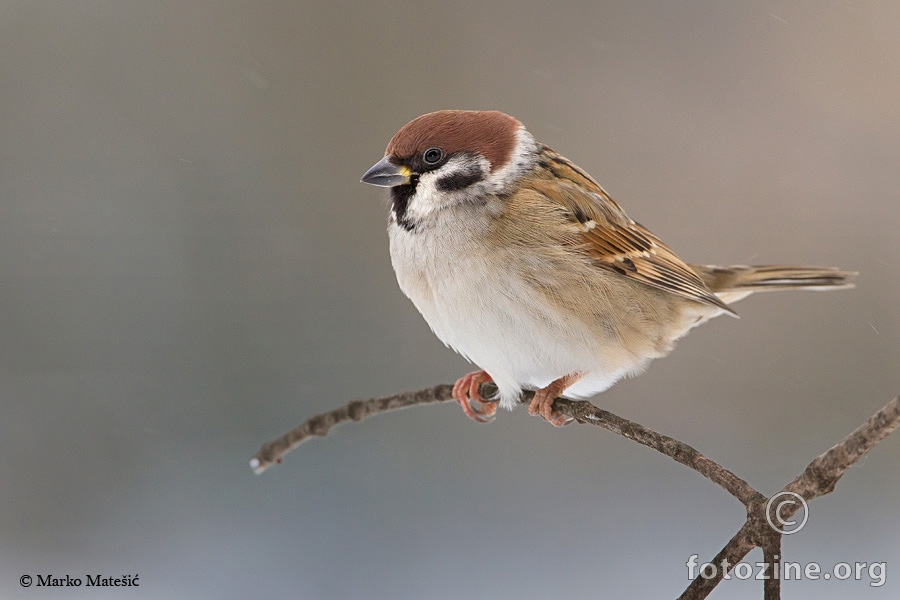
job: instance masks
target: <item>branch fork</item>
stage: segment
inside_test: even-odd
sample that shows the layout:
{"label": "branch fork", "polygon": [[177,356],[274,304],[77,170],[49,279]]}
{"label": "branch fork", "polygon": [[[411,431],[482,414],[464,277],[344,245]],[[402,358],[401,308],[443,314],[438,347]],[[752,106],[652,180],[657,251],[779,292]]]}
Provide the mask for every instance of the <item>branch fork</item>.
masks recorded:
{"label": "branch fork", "polygon": [[[769,576],[764,582],[764,600],[777,600],[780,596],[780,578],[771,576],[773,566],[781,572],[781,532],[769,524],[778,518],[782,524],[800,509],[801,504],[773,503],[771,499],[785,493],[797,494],[806,502],[831,492],[846,471],[900,426],[900,395],[889,402],[855,430],[824,453],[813,459],[802,473],[771,497],[767,497],[736,475],[687,444],[604,410],[588,402],[557,398],[553,406],[555,411],[581,424],[597,426],[653,449],[694,470],[726,491],[744,505],[747,511],[747,520],[710,563],[719,567],[725,560],[732,568],[756,547],[762,548]],[[332,428],[350,421],[358,422],[375,415],[404,408],[453,400],[451,385],[444,385],[368,400],[355,400],[337,409],[314,416],[282,436],[263,445],[250,462],[252,470],[259,475],[274,464],[280,464],[284,455],[313,437],[326,435]],[[731,569],[718,568],[712,577],[697,576],[680,596],[678,600],[698,600],[707,597]],[[496,390],[493,384],[487,382],[479,389],[484,398],[492,397]],[[535,392],[524,391],[519,402],[530,402]]]}

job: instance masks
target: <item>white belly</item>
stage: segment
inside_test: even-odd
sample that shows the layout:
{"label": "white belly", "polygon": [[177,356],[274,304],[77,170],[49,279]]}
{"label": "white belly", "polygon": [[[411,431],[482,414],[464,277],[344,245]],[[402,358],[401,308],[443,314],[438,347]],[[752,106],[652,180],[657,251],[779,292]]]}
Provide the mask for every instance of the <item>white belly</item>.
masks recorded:
{"label": "white belly", "polygon": [[[584,397],[603,391],[624,375],[641,369],[649,359],[639,358],[606,340],[600,339],[582,323],[551,309],[537,291],[518,275],[518,269],[487,268],[489,254],[478,231],[459,229],[458,222],[448,221],[443,226],[416,234],[392,224],[389,231],[392,262],[402,291],[410,298],[438,337],[446,344],[489,373],[498,386],[502,406],[513,408],[522,389],[538,389],[559,378],[575,372],[586,373],[585,377],[566,391],[566,397]],[[495,255],[490,264],[498,264]]]}

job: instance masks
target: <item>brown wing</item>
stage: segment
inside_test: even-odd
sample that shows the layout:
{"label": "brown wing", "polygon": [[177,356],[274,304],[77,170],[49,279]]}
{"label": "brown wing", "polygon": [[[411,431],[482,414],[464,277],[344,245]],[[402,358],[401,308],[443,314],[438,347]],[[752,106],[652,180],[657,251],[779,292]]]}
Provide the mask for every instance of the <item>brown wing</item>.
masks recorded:
{"label": "brown wing", "polygon": [[729,307],[710,291],[701,278],[672,251],[648,230],[628,217],[625,213],[591,177],[569,161],[548,148],[544,148],[537,176],[526,184],[550,200],[562,206],[580,226],[580,230],[570,242],[589,255],[598,266],[643,283],[688,299],[718,307],[733,313]]}

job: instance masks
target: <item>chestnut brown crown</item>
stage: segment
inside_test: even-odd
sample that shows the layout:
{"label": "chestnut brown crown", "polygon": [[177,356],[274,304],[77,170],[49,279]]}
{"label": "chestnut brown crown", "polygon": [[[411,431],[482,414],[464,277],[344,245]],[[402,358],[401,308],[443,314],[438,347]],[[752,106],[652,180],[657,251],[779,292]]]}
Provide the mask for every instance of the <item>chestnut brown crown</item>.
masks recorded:
{"label": "chestnut brown crown", "polygon": [[441,110],[423,115],[409,122],[393,136],[386,149],[386,154],[402,161],[421,156],[427,149],[438,148],[447,156],[462,152],[472,152],[485,157],[489,161],[492,171],[501,168],[509,162],[516,145],[516,133],[523,125],[515,118],[498,111]]}

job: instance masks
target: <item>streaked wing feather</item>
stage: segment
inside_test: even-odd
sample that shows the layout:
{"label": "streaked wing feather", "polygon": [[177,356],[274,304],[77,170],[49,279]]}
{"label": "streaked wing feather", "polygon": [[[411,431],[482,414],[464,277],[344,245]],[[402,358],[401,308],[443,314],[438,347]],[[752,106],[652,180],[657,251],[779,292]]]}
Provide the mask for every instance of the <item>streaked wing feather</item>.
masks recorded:
{"label": "streaked wing feather", "polygon": [[545,147],[544,154],[549,159],[542,162],[536,179],[526,183],[551,201],[562,206],[580,226],[580,231],[572,238],[571,243],[586,252],[598,266],[651,286],[691,300],[711,305],[733,313],[728,306],[712,293],[701,278],[671,250],[647,229],[630,219],[625,213],[593,179],[566,159]]}

